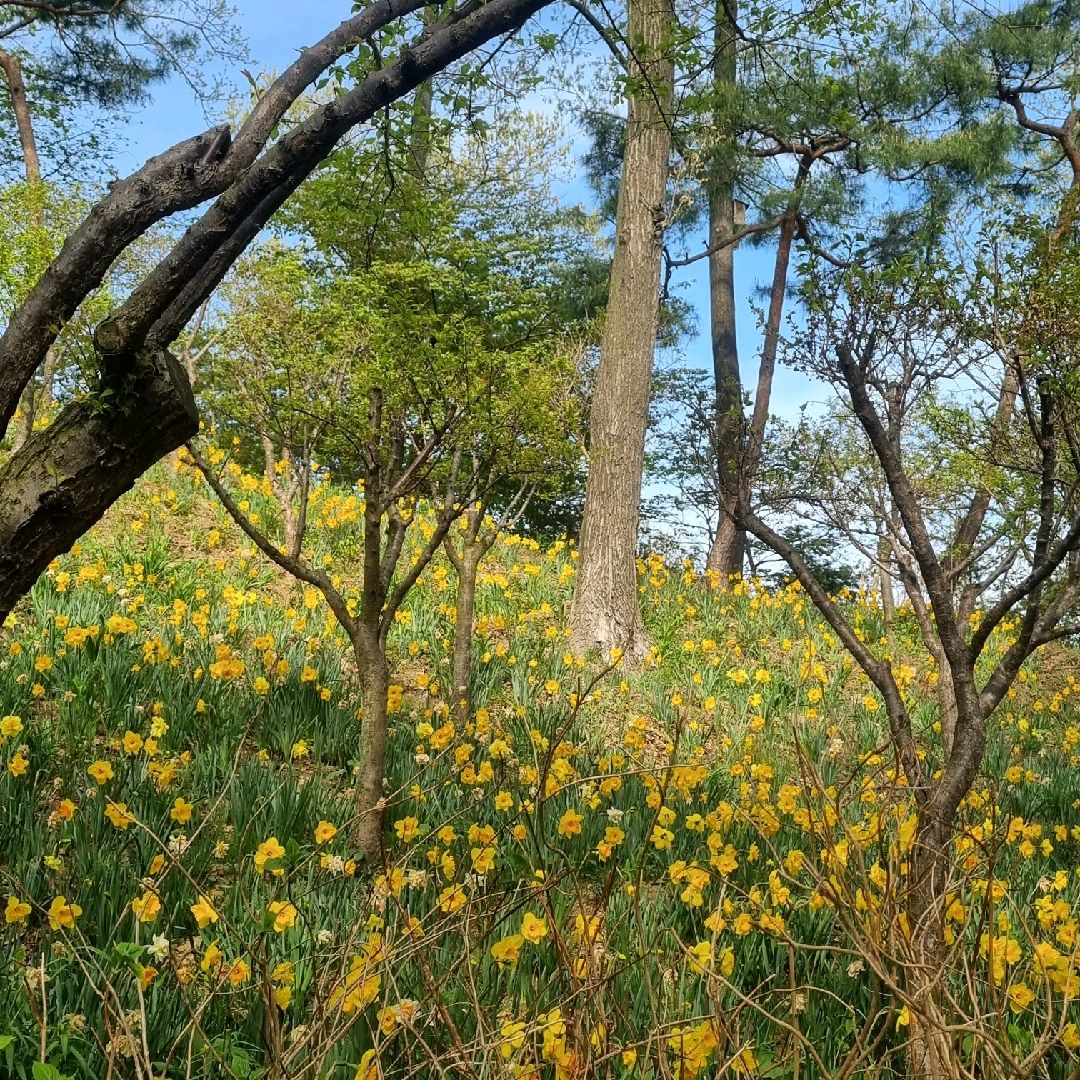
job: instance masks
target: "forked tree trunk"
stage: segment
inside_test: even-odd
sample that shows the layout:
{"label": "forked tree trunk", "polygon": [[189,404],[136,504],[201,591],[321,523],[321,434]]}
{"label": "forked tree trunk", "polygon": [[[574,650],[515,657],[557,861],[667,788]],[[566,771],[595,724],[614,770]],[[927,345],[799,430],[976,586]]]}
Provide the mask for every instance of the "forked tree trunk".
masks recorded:
{"label": "forked tree trunk", "polygon": [[[715,448],[719,503],[716,535],[708,556],[707,568],[720,575],[722,581],[742,570],[746,544],[745,532],[737,527],[734,516],[738,501],[744,423],[742,393],[737,344],[734,281],[735,245],[730,242],[734,231],[734,167],[730,157],[733,140],[723,139],[716,150],[709,177],[709,238],[710,322],[715,391]],[[715,119],[718,129],[730,122],[728,100],[737,78],[735,20],[737,16],[737,0],[717,0],[715,18],[714,91],[718,97]]]}
{"label": "forked tree trunk", "polygon": [[664,114],[673,97],[674,69],[670,53],[674,14],[671,0],[629,0],[629,38],[635,49],[642,83],[630,95],[627,134],[617,211],[615,250],[599,368],[590,417],[590,461],[580,543],[577,581],[569,615],[572,647],[580,651],[620,649],[631,659],[645,655],[649,646],[639,610],[636,564],[644,451],[657,325],[665,195],[671,143],[670,118]]}

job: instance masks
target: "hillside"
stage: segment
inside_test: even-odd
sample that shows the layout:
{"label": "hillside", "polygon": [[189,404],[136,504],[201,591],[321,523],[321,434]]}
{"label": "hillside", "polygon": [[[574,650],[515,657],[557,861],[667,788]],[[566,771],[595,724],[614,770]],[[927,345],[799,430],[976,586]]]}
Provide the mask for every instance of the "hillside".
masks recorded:
{"label": "hillside", "polygon": [[[914,809],[890,755],[880,702],[799,590],[717,582],[653,556],[640,565],[641,606],[655,648],[638,671],[567,654],[563,618],[574,576],[574,546],[502,536],[480,571],[474,706],[464,716],[447,697],[456,577],[440,558],[412,591],[392,635],[391,729],[382,866],[357,865],[350,847],[352,769],[364,710],[348,644],[318,591],[292,582],[250,547],[187,467],[159,466],[39,582],[6,631],[0,699],[0,1074],[28,1077],[39,1058],[74,1077],[187,1076],[678,1077],[902,1076],[901,1044],[913,1016],[897,985],[909,931],[901,914]],[[945,940],[972,944],[973,964],[952,992],[961,1015],[981,1018],[968,1049],[972,1075],[999,1076],[1000,1062],[1054,1042],[1043,1076],[1067,1077],[1077,1065],[1080,742],[1074,655],[1063,648],[1026,671],[993,721],[984,774],[966,800]],[[358,494],[328,486],[316,493],[310,556],[348,589],[356,574]],[[917,728],[935,724],[934,669],[902,612],[891,642]],[[888,649],[873,597],[844,598],[865,639]],[[275,513],[258,476],[236,482],[264,521]],[[409,533],[417,544],[427,526],[421,513]]]}

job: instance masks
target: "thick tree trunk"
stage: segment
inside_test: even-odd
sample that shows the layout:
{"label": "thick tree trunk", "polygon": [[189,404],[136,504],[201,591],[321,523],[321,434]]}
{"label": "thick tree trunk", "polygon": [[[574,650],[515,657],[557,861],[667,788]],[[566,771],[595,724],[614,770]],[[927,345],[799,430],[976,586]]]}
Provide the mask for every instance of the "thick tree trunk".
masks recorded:
{"label": "thick tree trunk", "polygon": [[471,672],[473,652],[472,643],[475,624],[475,608],[476,590],[480,553],[478,549],[466,548],[462,554],[457,570],[458,578],[455,631],[452,662],[453,694],[453,705],[467,715],[471,708]]}
{"label": "thick tree trunk", "polygon": [[[709,181],[709,233],[710,325],[715,388],[715,447],[719,502],[717,531],[706,565],[724,580],[742,571],[746,542],[745,532],[737,527],[734,516],[738,500],[744,423],[741,380],[737,344],[734,281],[735,245],[730,242],[734,229],[734,166],[731,159],[732,141],[724,138],[714,152]],[[718,0],[716,8],[714,88],[718,101],[715,117],[718,129],[730,122],[726,105],[737,78],[735,21],[737,14],[736,0]]]}
{"label": "thick tree trunk", "polygon": [[198,432],[198,414],[184,373],[172,357],[161,353],[152,364],[145,361],[145,374],[120,392],[108,409],[78,401],[66,407],[48,429],[34,434],[0,469],[0,617],[1,621],[56,555],[65,552],[148,467]]}
{"label": "thick tree trunk", "polygon": [[644,85],[630,95],[627,135],[616,220],[616,244],[600,362],[590,418],[590,463],[581,535],[577,582],[570,611],[571,645],[578,650],[621,648],[631,658],[643,656],[649,647],[638,604],[636,560],[647,415],[656,338],[665,195],[671,142],[668,116],[663,115],[673,96],[674,71],[669,49],[674,17],[671,0],[631,0],[629,8],[629,40],[635,44]]}
{"label": "thick tree trunk", "polygon": [[911,1002],[907,1048],[908,1072],[911,1080],[944,1080],[959,1076],[953,1040],[947,1030],[948,1022],[943,982],[947,975],[944,936],[945,899],[951,862],[949,846],[950,827],[929,811],[930,803],[920,812],[911,862],[910,888],[904,906],[911,934],[905,962],[906,991]]}
{"label": "thick tree trunk", "polygon": [[378,630],[369,626],[361,626],[353,642],[354,653],[364,694],[364,708],[360,739],[357,781],[356,825],[353,831],[353,840],[359,852],[369,863],[378,861],[382,847],[384,782],[388,720],[387,701],[389,673],[385,652],[379,640]]}

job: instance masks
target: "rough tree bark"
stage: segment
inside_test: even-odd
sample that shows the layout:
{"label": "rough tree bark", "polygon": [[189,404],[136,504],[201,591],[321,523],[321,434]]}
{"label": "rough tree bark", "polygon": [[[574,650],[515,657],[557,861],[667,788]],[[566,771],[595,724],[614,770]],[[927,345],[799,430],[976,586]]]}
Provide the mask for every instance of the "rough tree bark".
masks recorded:
{"label": "rough tree bark", "polygon": [[616,219],[616,244],[599,366],[590,417],[590,458],[575,590],[570,610],[571,646],[581,651],[621,648],[630,659],[643,657],[649,646],[639,610],[636,561],[647,415],[656,339],[665,197],[671,143],[668,110],[674,94],[674,67],[670,52],[674,13],[670,0],[630,0],[628,29],[635,83],[630,94],[627,134]]}
{"label": "rough tree bark", "polygon": [[[0,471],[0,615],[5,617],[17,600],[26,593],[56,555],[68,550],[74,541],[162,455],[198,431],[198,415],[183,371],[171,356],[163,352],[151,360],[109,409],[98,409],[93,402],[79,402],[67,407],[48,429],[34,434]],[[138,416],[153,416],[153,426],[136,422]]]}
{"label": "rough tree bark", "polygon": [[344,53],[382,27],[424,7],[423,0],[374,0],[301,54],[267,90],[233,138],[227,127],[217,127],[160,153],[127,178],[116,182],[73,234],[11,318],[0,340],[0,429],[6,430],[27,385],[42,365],[60,329],[103,278],[119,254],[160,219],[217,198],[174,247],[97,329],[94,340],[101,376],[100,392],[91,401],[68,404],[48,431],[30,438],[0,469],[0,619],[4,618],[53,557],[66,551],[145,470],[196,433],[198,423],[187,378],[166,349],[271,216],[348,131],[488,40],[513,33],[552,0],[491,0],[481,5],[463,4],[427,27],[393,62],[367,75],[350,91],[323,105],[267,148],[281,118],[308,86]]}

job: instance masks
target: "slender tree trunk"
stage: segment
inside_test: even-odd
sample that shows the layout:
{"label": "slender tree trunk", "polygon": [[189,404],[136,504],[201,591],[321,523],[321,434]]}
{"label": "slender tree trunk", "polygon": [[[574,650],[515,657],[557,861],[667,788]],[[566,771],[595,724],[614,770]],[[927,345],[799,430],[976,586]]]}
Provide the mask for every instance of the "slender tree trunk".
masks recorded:
{"label": "slender tree trunk", "polygon": [[381,850],[383,830],[383,809],[385,764],[388,721],[387,704],[389,673],[385,652],[381,645],[377,628],[365,625],[359,628],[353,646],[364,696],[364,708],[360,739],[357,781],[357,821],[352,837],[359,852],[370,862],[377,860]]}
{"label": "slender tree trunk", "polygon": [[59,365],[59,354],[55,346],[48,350],[41,370],[39,386],[37,374],[29,381],[20,401],[21,423],[14,433],[12,448],[13,452],[21,448],[33,434],[37,420],[51,408],[53,403],[53,388],[56,371]]}
{"label": "slender tree trunk", "polygon": [[958,702],[954,683],[951,676],[947,657],[941,645],[936,643],[930,650],[934,657],[938,673],[938,679],[935,689],[938,702],[942,744],[945,760],[948,761],[952,754],[958,717]]}
{"label": "slender tree trunk", "polygon": [[615,251],[599,368],[590,417],[590,462],[581,535],[577,581],[570,611],[571,645],[579,650],[622,648],[630,659],[645,655],[649,643],[641,619],[638,599],[636,561],[647,415],[656,338],[665,195],[671,143],[670,117],[663,114],[673,98],[674,70],[669,48],[674,16],[671,0],[629,0],[629,40],[634,43],[642,85],[630,95],[626,143],[617,210]]}
{"label": "slender tree trunk", "polygon": [[54,401],[54,390],[55,380],[60,358],[56,348],[51,348],[47,353],[42,369],[42,380],[40,398],[38,404],[40,411],[44,412],[52,408]]}
{"label": "slender tree trunk", "polygon": [[0,49],[0,68],[4,73],[15,119],[23,158],[26,182],[31,186],[41,181],[42,177],[34,132],[20,64],[16,56]]}
{"label": "slender tree trunk", "polygon": [[[734,276],[735,245],[729,242],[734,231],[734,164],[731,158],[733,141],[722,136],[715,150],[709,178],[709,261],[711,338],[715,388],[715,451],[720,505],[716,536],[708,556],[707,567],[721,576],[722,581],[742,571],[746,542],[745,532],[737,527],[734,515],[738,499],[744,424],[741,381],[737,345]],[[715,19],[714,92],[717,98],[714,120],[719,133],[730,123],[729,100],[737,79],[735,21],[737,17],[737,0],[717,0]]]}
{"label": "slender tree trunk", "polygon": [[895,618],[895,599],[893,589],[893,576],[890,569],[892,558],[891,544],[883,532],[879,537],[877,547],[877,557],[879,584],[884,624],[887,638],[892,646]]}
{"label": "slender tree trunk", "polygon": [[[748,486],[753,483],[755,474],[760,464],[769,412],[787,283],[789,262],[797,225],[794,205],[783,221],[779,237],[764,336],[749,432],[743,481]],[[797,190],[801,183],[797,181]]]}
{"label": "slender tree trunk", "polygon": [[433,83],[429,81],[420,85],[415,91],[413,103],[413,113],[410,131],[410,153],[415,179],[421,184],[425,181],[432,141],[433,91]]}
{"label": "slender tree trunk", "polygon": [[[383,571],[384,514],[386,510],[383,485],[386,480],[381,463],[369,463],[363,474],[365,497],[363,521],[362,590],[359,616],[352,639],[364,700],[364,710],[360,738],[357,783],[357,818],[353,839],[359,851],[370,862],[379,858],[383,835],[382,805],[387,731],[387,693],[389,685],[389,670],[382,627],[382,614],[387,598],[390,583]],[[382,394],[376,390],[371,393],[372,429],[382,433]]]}
{"label": "slender tree trunk", "polygon": [[[294,502],[297,485],[293,483],[283,485],[277,471],[278,453],[272,439],[264,432],[261,437],[264,459],[264,474],[279,507],[282,517],[283,543],[284,550],[294,556],[299,553],[300,543],[300,521]],[[284,450],[282,456],[288,461],[290,470],[293,464],[288,450]]]}

